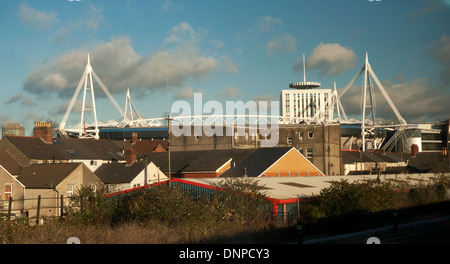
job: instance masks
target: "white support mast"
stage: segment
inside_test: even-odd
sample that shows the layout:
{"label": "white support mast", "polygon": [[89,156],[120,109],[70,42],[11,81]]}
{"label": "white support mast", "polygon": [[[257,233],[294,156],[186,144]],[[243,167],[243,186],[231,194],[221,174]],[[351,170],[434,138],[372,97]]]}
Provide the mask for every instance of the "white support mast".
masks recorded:
{"label": "white support mast", "polygon": [[336,88],[336,82],[334,82],[334,89],[332,94],[331,115],[332,120],[334,117],[334,108],[336,107],[338,118],[339,123],[341,120],[340,109],[341,105],[338,94]]}
{"label": "white support mast", "polygon": [[[88,53],[88,59],[85,72],[86,72],[85,80],[84,84],[83,97],[81,115],[80,123],[83,127],[83,132],[79,133],[79,137],[90,138],[94,137],[92,138],[99,139],[98,128],[98,124],[96,111],[94,91],[93,87],[92,76],[92,68],[90,64],[90,58]],[[94,130],[90,129],[86,129],[86,123],[84,119],[86,111],[92,111],[94,119]],[[91,102],[90,108],[86,108],[86,94],[90,89],[91,97]]]}
{"label": "white support mast", "polygon": [[[363,95],[362,99],[362,115],[361,128],[362,146],[362,150],[365,151],[366,149],[366,136],[373,135],[375,126],[376,128],[375,119],[375,110],[374,93],[372,85],[370,83],[370,76],[374,79],[377,86],[380,90],[386,100],[399,121],[400,124],[398,125],[400,128],[391,140],[395,138],[397,139],[404,130],[406,128],[407,124],[394,104],[375,74],[368,60],[368,55],[366,51],[365,63],[363,67],[347,85],[337,99],[340,99],[345,93],[353,84],[358,77],[363,73],[364,73]],[[366,125],[366,108],[371,108],[372,120],[372,124]],[[347,117],[341,104],[341,110],[345,118],[347,121]],[[369,95],[370,105],[367,105],[367,97]],[[375,148],[380,146],[374,146]],[[384,145],[387,146],[388,144]]]}
{"label": "white support mast", "polygon": [[126,96],[125,107],[123,116],[123,120],[124,122],[131,121],[135,121],[135,116],[137,120],[141,120],[143,119],[139,112],[137,110],[134,104],[131,99],[130,93],[128,87]]}
{"label": "white support mast", "polygon": [[[98,121],[97,118],[93,83],[92,78],[94,78],[122,116],[124,114],[122,110],[94,71],[90,63],[90,57],[88,53],[87,63],[83,74],[79,82],[76,90],[71,100],[64,116],[59,126],[59,130],[63,135],[67,135],[67,132],[71,133],[76,136],[80,138],[91,138],[98,139],[99,137]],[[80,124],[71,129],[67,129],[65,128],[67,120],[71,112],[80,92],[83,86],[83,96],[81,113]],[[86,124],[85,119],[87,111],[92,111],[93,119],[93,123]],[[90,99],[87,93],[90,91]]]}

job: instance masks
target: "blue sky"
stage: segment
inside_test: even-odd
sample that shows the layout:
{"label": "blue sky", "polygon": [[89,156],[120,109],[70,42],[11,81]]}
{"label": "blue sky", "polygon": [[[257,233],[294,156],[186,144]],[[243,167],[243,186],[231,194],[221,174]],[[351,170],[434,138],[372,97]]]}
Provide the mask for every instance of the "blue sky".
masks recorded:
{"label": "blue sky", "polygon": [[[332,88],[335,81],[338,89],[344,87],[363,66],[367,51],[370,64],[407,123],[442,121],[449,118],[450,80],[450,1],[363,0],[315,1],[286,0],[280,1],[232,0],[226,1],[178,0],[80,0],[34,0],[22,1],[4,0],[0,12],[0,30],[2,37],[0,44],[0,84],[1,100],[0,125],[10,122],[17,122],[26,127],[26,135],[31,134],[33,122],[50,119],[57,123],[61,121],[85,68],[88,52],[94,70],[121,106],[124,108],[126,89],[130,88],[132,99],[137,108],[145,118],[161,117],[175,100],[192,100],[194,92],[203,92],[203,101],[216,100],[223,102],[230,100],[278,100],[282,89],[288,89],[289,83],[303,80],[302,53],[307,57],[307,80],[321,82],[323,88]],[[94,83],[99,121],[120,120],[120,115],[96,83]],[[347,113],[357,115],[360,110],[360,88],[349,89],[342,101]],[[377,98],[377,116],[381,120],[386,121],[394,118],[383,99]],[[69,122],[79,121],[79,100],[70,117]],[[361,86],[363,79],[358,79],[354,86]]]}

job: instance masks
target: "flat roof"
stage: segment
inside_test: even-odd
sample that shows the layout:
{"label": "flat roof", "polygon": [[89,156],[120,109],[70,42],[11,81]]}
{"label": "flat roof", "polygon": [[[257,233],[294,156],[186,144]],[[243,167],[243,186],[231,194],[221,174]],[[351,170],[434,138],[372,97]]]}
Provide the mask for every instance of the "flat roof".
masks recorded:
{"label": "flat roof", "polygon": [[[337,181],[346,180],[351,183],[358,181],[376,180],[378,175],[347,175],[345,176],[331,176],[287,177],[266,177],[252,178],[258,180],[259,184],[265,187],[261,192],[266,193],[266,197],[274,199],[283,200],[297,198],[305,198],[320,194],[321,190],[330,186],[333,181]],[[426,174],[382,174],[379,179],[381,180],[420,181],[429,179],[437,176],[431,172]],[[198,183],[217,186],[224,178],[185,178],[182,180]]]}

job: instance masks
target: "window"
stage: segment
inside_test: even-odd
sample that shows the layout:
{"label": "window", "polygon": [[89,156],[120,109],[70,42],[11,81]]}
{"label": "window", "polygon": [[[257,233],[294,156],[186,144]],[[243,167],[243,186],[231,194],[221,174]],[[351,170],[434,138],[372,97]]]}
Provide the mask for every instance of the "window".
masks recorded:
{"label": "window", "polygon": [[4,200],[8,201],[10,198],[11,196],[12,198],[12,184],[5,184],[4,195]]}
{"label": "window", "polygon": [[314,132],[313,131],[309,131],[308,134],[308,139],[313,139],[314,137]]}
{"label": "window", "polygon": [[293,142],[293,138],[291,137],[287,137],[287,144],[292,144]]}
{"label": "window", "polygon": [[238,136],[238,131],[236,131],[234,135],[236,141],[237,139],[238,141],[239,134]]}
{"label": "window", "polygon": [[311,148],[307,148],[306,151],[306,157],[308,158],[312,158],[313,156],[313,149]]}
{"label": "window", "polygon": [[66,152],[68,152],[71,156],[75,157],[80,156],[73,150],[66,150]]}
{"label": "window", "polygon": [[68,184],[67,187],[67,197],[72,197],[73,195],[73,184]]}
{"label": "window", "polygon": [[304,136],[304,132],[299,132],[299,140],[303,140]]}

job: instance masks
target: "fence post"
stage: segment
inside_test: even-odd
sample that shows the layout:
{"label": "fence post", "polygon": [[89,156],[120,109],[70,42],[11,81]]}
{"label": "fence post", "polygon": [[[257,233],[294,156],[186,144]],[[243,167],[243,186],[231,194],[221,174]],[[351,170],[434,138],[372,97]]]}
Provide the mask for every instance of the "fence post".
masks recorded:
{"label": "fence post", "polygon": [[397,210],[393,212],[393,231],[394,233],[398,233],[398,212]]}
{"label": "fence post", "polygon": [[10,219],[12,207],[12,196],[10,196],[9,199],[8,209],[7,218],[8,222]]}
{"label": "fence post", "polygon": [[60,208],[61,206],[60,211],[60,218],[62,221],[63,217],[63,207],[64,209],[63,202],[63,195],[61,195],[60,198]]}
{"label": "fence post", "polygon": [[297,220],[296,233],[297,240],[297,244],[303,244],[303,225],[301,221],[299,220]]}
{"label": "fence post", "polygon": [[37,210],[36,217],[36,224],[39,225],[40,209],[41,196],[39,194],[38,196]]}

